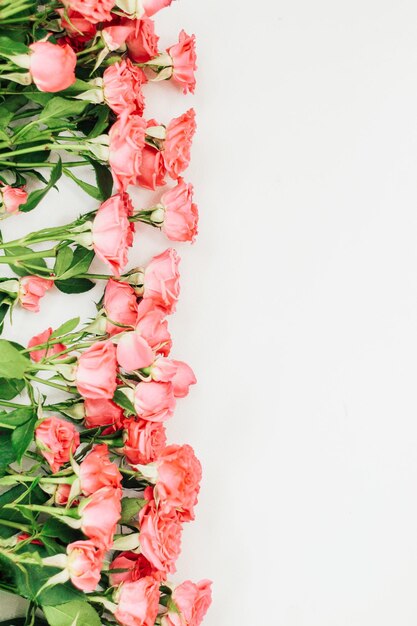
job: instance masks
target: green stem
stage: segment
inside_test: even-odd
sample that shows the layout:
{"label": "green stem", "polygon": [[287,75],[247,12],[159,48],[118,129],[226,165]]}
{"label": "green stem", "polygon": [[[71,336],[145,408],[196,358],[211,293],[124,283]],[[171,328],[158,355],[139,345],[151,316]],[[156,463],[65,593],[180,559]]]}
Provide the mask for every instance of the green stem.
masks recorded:
{"label": "green stem", "polygon": [[0,256],[0,263],[7,264],[14,264],[20,261],[23,261],[31,259],[51,257],[56,257],[56,249],[47,250],[25,254],[18,256]]}
{"label": "green stem", "polygon": [[29,374],[25,374],[25,377],[38,383],[55,388],[68,393],[73,393],[73,392],[70,386],[68,386],[60,385],[49,380],[40,378],[36,376]]}
{"label": "green stem", "polygon": [[0,519],[0,525],[5,526],[26,532],[31,532],[31,530],[30,526],[19,523],[14,522],[7,520]]}

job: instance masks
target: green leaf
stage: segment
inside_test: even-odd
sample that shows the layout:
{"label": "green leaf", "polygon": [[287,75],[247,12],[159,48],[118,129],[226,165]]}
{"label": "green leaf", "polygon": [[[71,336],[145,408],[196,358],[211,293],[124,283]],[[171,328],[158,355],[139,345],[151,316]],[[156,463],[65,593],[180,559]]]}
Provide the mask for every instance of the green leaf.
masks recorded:
{"label": "green leaf", "polygon": [[3,475],[7,467],[16,460],[16,454],[13,448],[12,443],[12,431],[8,430],[4,430],[0,429],[0,474]]}
{"label": "green leaf", "polygon": [[13,117],[13,113],[2,106],[1,108],[0,106],[0,127],[2,128],[6,128]]}
{"label": "green leaf", "polygon": [[31,192],[26,203],[20,206],[20,211],[24,212],[28,212],[34,209],[38,205],[48,192],[56,183],[62,175],[62,163],[60,157],[57,162],[51,170],[51,173],[49,181],[47,185],[41,189]]}
{"label": "green leaf", "polygon": [[74,252],[73,259],[70,267],[60,278],[64,280],[87,272],[94,258],[95,254],[93,250],[89,250],[81,246],[77,246]]}
{"label": "green leaf", "polygon": [[[0,494],[0,517],[1,519],[23,524],[28,523],[24,516],[17,509],[9,508],[4,508],[5,505],[13,503],[24,494],[21,502],[33,504],[43,504],[50,496],[44,492],[38,487],[36,487],[29,492],[26,485],[18,485]],[[10,528],[0,524],[0,538],[7,538],[15,534],[16,534],[16,529]],[[0,450],[3,437],[2,433],[0,436]],[[0,461],[3,461],[3,454],[0,452]],[[9,439],[9,447],[12,451],[11,441]]]}
{"label": "green leaf", "polygon": [[43,524],[41,532],[42,537],[46,537],[55,538],[67,544],[82,538],[82,535],[80,531],[71,528],[61,522],[55,518],[51,517]]}
{"label": "green leaf", "polygon": [[96,180],[97,186],[100,190],[101,198],[104,201],[111,197],[113,189],[113,178],[110,169],[106,166],[95,160],[87,157],[89,161],[93,167],[95,171]]}
{"label": "green leaf", "polygon": [[23,378],[27,368],[30,366],[30,361],[19,352],[10,342],[0,338],[0,377],[7,379]]}
{"label": "green leaf", "polygon": [[21,42],[17,42],[10,38],[5,36],[0,36],[0,56],[8,58],[17,55],[22,55],[29,54],[29,48]]}
{"label": "green leaf", "polygon": [[137,521],[139,511],[144,507],[147,502],[147,500],[139,498],[134,498],[124,497],[121,501],[122,509],[120,523],[129,525],[136,521]]}
{"label": "green leaf", "polygon": [[83,278],[79,278],[75,277],[69,279],[63,280],[59,280],[55,281],[55,285],[61,292],[69,294],[78,293],[83,293],[88,291],[92,289],[96,284],[90,280]]}
{"label": "green leaf", "polygon": [[121,390],[117,389],[116,390],[113,397],[113,402],[122,408],[130,414],[136,415],[136,411],[134,406],[125,394]]}
{"label": "green leaf", "polygon": [[50,335],[50,339],[53,339],[63,335],[65,335],[73,331],[78,325],[80,321],[80,317],[76,317],[69,320],[64,323],[54,330],[52,334]]}
{"label": "green leaf", "polygon": [[72,249],[68,246],[59,249],[54,267],[54,274],[58,277],[64,274],[69,267],[70,267],[73,260],[73,253]]}
{"label": "green leaf", "polygon": [[27,99],[44,106],[55,97],[53,93],[40,92],[39,90],[34,91],[30,88],[23,92]]}
{"label": "green leaf", "polygon": [[37,420],[37,415],[32,409],[29,419],[24,423],[16,428],[12,433],[12,437],[11,439],[13,448],[16,455],[16,460],[20,463],[23,456],[34,438],[34,431]]}
{"label": "green leaf", "polygon": [[42,608],[50,626],[101,626],[101,622],[98,614],[88,602],[79,600],[78,600],[55,606],[43,606]]}
{"label": "green leaf", "polygon": [[80,100],[72,100],[57,96],[48,101],[44,109],[40,113],[37,121],[45,124],[51,119],[62,119],[66,120],[69,116],[77,116],[81,114],[89,104],[88,102]]}
{"label": "green leaf", "polygon": [[17,396],[25,387],[25,381],[22,379],[13,379],[7,380],[4,378],[0,378],[0,397],[5,400],[11,400]]}
{"label": "green leaf", "polygon": [[[26,276],[33,273],[33,267],[39,268],[41,274],[48,274],[49,272],[45,260],[42,258],[37,258],[26,261],[31,267],[28,269],[25,264],[25,261],[19,261],[18,264],[11,264],[10,266],[14,273],[21,277]],[[26,247],[21,246],[17,246],[9,250],[8,248],[4,250],[6,256],[17,256],[24,255],[29,253],[33,253],[33,249]],[[42,272],[43,269],[46,272]]]}
{"label": "green leaf", "polygon": [[80,179],[69,169],[64,168],[65,174],[70,178],[84,191],[93,198],[97,200],[103,200],[102,195],[100,189]]}
{"label": "green leaf", "polygon": [[27,102],[27,98],[22,94],[17,94],[14,96],[8,97],[5,102],[3,102],[1,106],[5,108],[9,111],[15,112],[25,105]]}
{"label": "green leaf", "polygon": [[0,414],[0,422],[14,427],[20,426],[24,424],[34,417],[34,413],[32,407],[22,407],[9,412],[3,411]]}
{"label": "green leaf", "polygon": [[104,133],[108,129],[109,125],[109,110],[106,106],[99,105],[92,110],[96,115],[96,122],[91,130],[89,131],[88,136],[90,138],[94,138]]}

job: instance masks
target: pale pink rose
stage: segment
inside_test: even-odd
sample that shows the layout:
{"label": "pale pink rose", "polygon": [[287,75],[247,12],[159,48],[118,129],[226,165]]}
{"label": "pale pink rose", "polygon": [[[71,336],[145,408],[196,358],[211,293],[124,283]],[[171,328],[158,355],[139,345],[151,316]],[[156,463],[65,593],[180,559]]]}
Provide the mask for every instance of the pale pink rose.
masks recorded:
{"label": "pale pink rose", "polygon": [[117,344],[117,359],[119,366],[128,372],[130,372],[148,367],[153,363],[155,357],[152,349],[144,338],[140,336],[137,332],[130,332],[123,334]]}
{"label": "pale pink rose", "polygon": [[39,41],[34,43],[30,44],[30,66],[29,71],[36,86],[40,91],[47,92],[56,92],[64,90],[73,84],[76,81],[75,70],[77,58],[75,53],[69,45],[60,46],[47,41]]}
{"label": "pale pink rose", "polygon": [[152,299],[143,299],[138,306],[138,311],[136,331],[147,341],[156,354],[160,354],[164,356],[168,356],[172,347],[172,340],[168,328],[168,323],[166,319],[166,311],[159,307],[156,307]]}
{"label": "pale pink rose", "polygon": [[142,158],[142,154],[145,144],[146,120],[139,115],[126,112],[120,115],[109,131],[110,143],[110,155],[109,160],[116,186],[123,191],[131,184],[135,184],[140,173]]}
{"label": "pale pink rose", "polygon": [[198,211],[197,206],[193,201],[193,185],[185,183],[183,179],[179,177],[177,186],[164,193],[161,199],[161,203],[165,211],[162,229],[168,238],[174,241],[189,241],[194,242],[196,236],[198,232]]}
{"label": "pale pink rose", "polygon": [[1,200],[3,204],[4,209],[7,213],[12,214],[18,213],[20,206],[26,203],[28,195],[24,188],[13,187],[8,185],[3,185],[0,189],[0,194]]}
{"label": "pale pink rose", "polygon": [[144,299],[151,299],[155,305],[164,309],[167,314],[175,311],[176,304],[178,300],[180,290],[178,265],[180,260],[176,251],[171,248],[156,256],[152,259],[145,269],[144,290]]}
{"label": "pale pink rose", "polygon": [[176,402],[173,391],[173,387],[171,383],[160,383],[152,381],[150,382],[141,382],[136,386],[134,404],[138,416],[147,421],[161,422],[165,421],[173,416]]}
{"label": "pale pink rose", "polygon": [[128,249],[132,244],[132,230],[128,218],[132,211],[132,207],[131,202],[127,194],[118,194],[113,196],[101,204],[94,219],[92,229],[93,245],[95,253],[100,259],[108,265],[116,276],[120,276],[120,271],[124,268],[128,260]]}
{"label": "pale pink rose", "polygon": [[40,308],[40,300],[48,290],[52,288],[54,284],[52,280],[49,280],[36,276],[29,275],[21,278],[19,284],[18,299],[22,307],[33,312],[39,312]]}
{"label": "pale pink rose", "polygon": [[166,50],[171,57],[173,64],[173,77],[183,88],[184,93],[190,92],[194,93],[196,81],[194,72],[197,68],[196,64],[195,35],[188,36],[183,29],[179,35],[179,42]]}
{"label": "pale pink rose", "polygon": [[90,399],[86,398],[84,403],[85,411],[85,424],[87,428],[94,428],[109,425],[120,425],[123,415],[123,409],[110,400],[108,399]]}
{"label": "pale pink rose", "polygon": [[194,452],[191,446],[187,445],[180,446],[173,444],[165,448],[159,455],[157,460],[158,476],[156,487],[159,502],[163,503],[163,506],[176,511],[182,521],[189,521],[194,519],[194,507],[197,502],[197,498],[200,488],[200,483],[202,475],[201,465]]}
{"label": "pale pink rose", "polygon": [[103,38],[106,46],[109,50],[114,51],[120,48],[125,48],[125,44],[127,39],[132,32],[133,28],[132,24],[127,23],[124,25],[115,25],[103,28],[101,32]]}
{"label": "pale pink rose", "polygon": [[203,580],[197,583],[186,581],[175,588],[172,597],[178,611],[171,609],[162,618],[161,622],[162,626],[200,626],[211,604],[212,598],[211,588],[212,582],[208,580]]}
{"label": "pale pink rose", "polygon": [[82,14],[70,9],[66,11],[63,9],[56,9],[57,13],[61,16],[61,25],[71,39],[73,38],[79,42],[84,42],[92,39],[95,35],[97,30],[96,26],[86,19]]}
{"label": "pale pink rose", "polygon": [[106,286],[104,296],[104,309],[107,317],[106,332],[112,335],[118,334],[128,327],[134,327],[138,316],[138,306],[137,297],[133,288],[128,284],[110,279]]}
{"label": "pale pink rose", "polygon": [[96,491],[88,498],[80,504],[78,510],[81,516],[81,530],[87,537],[95,542],[97,546],[101,547],[106,551],[111,548],[115,531],[121,515],[121,504],[122,490],[106,486]]}
{"label": "pale pink rose", "polygon": [[78,359],[78,365],[76,371],[76,385],[79,393],[85,398],[93,400],[112,399],[117,386],[116,377],[117,362],[116,357],[116,347],[109,341],[101,341],[94,344],[83,352]]}
{"label": "pale pink rose", "polygon": [[118,622],[123,626],[154,626],[158,611],[160,594],[159,589],[159,582],[153,576],[147,576],[136,581],[125,582],[121,585],[117,593],[117,608],[114,614]]}
{"label": "pale pink rose", "polygon": [[133,29],[126,41],[129,57],[136,63],[144,63],[157,56],[158,54],[158,37],[155,33],[153,20],[146,17],[139,20],[132,20]]}
{"label": "pale pink rose", "polygon": [[[50,357],[61,352],[67,348],[61,343],[56,343],[50,345],[47,349],[43,348],[38,350],[32,350],[30,353],[30,358],[35,362],[39,362],[45,358]],[[49,328],[41,333],[31,338],[28,343],[28,348],[32,348],[38,345],[41,345],[47,343],[52,333],[52,328]]]}
{"label": "pale pink rose", "polygon": [[152,497],[153,489],[148,487],[145,491],[145,498],[150,499],[146,505],[140,510],[139,519],[140,533],[139,537],[141,552],[156,569],[166,575],[175,573],[176,569],[175,565],[181,551],[181,545],[182,525],[174,511],[166,513],[162,507],[158,509],[155,502]]}
{"label": "pale pink rose", "polygon": [[111,570],[122,569],[127,570],[123,572],[109,573],[110,586],[117,586],[121,583],[135,581],[147,576],[155,576],[156,572],[152,566],[142,554],[138,554],[131,552],[122,552],[111,562],[109,569]]}
{"label": "pale pink rose", "polygon": [[80,465],[79,470],[79,475],[81,490],[84,495],[90,495],[101,488],[108,486],[115,488],[121,487],[122,476],[118,469],[117,465],[110,460],[108,448],[106,444],[100,444],[94,446],[91,452],[85,458]]}
{"label": "pale pink rose", "polygon": [[115,0],[63,0],[63,4],[70,9],[77,12],[83,16],[90,22],[94,24],[101,22],[110,21],[112,17],[111,11],[115,4]]}
{"label": "pale pink rose", "polygon": [[54,473],[70,460],[70,455],[74,454],[80,443],[80,439],[79,434],[72,423],[53,416],[42,420],[35,430],[35,436],[36,444],[44,458],[46,459]]}
{"label": "pale pink rose", "polygon": [[133,65],[129,59],[122,59],[121,61],[113,64],[106,69],[103,75],[103,79],[104,99],[107,104],[116,114],[120,114],[126,111],[143,115],[145,104],[144,98],[141,87],[146,82],[146,77],[143,71],[138,67]]}
{"label": "pale pink rose", "polygon": [[91,592],[95,590],[100,580],[102,567],[104,558],[104,553],[102,549],[98,547],[90,540],[78,541],[71,543],[67,546],[67,552],[68,558],[67,563],[67,567],[71,582],[77,588],[85,592]]}
{"label": "pale pink rose", "polygon": [[172,120],[167,127],[163,153],[165,165],[168,173],[173,179],[177,179],[188,166],[190,161],[192,140],[196,129],[195,114],[194,109],[190,109],[184,114],[179,117]]}
{"label": "pale pink rose", "polygon": [[143,0],[143,5],[146,15],[150,17],[162,9],[166,7],[170,6],[173,0]]}
{"label": "pale pink rose", "polygon": [[185,397],[188,395],[190,385],[196,384],[196,378],[192,369],[185,362],[163,358],[158,358],[152,366],[151,371],[152,379],[158,382],[171,382],[173,386],[174,395],[176,398],[181,397]]}
{"label": "pale pink rose", "polygon": [[164,425],[161,423],[148,421],[141,419],[136,420],[130,419],[124,422],[125,443],[123,451],[129,463],[133,465],[139,464],[144,465],[154,462],[159,454],[166,446],[166,433]]}

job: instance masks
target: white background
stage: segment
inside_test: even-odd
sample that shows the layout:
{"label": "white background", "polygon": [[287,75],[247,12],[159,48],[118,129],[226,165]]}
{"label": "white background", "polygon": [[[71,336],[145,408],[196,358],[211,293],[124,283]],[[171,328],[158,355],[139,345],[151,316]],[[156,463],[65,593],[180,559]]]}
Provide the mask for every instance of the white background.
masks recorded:
{"label": "white background", "polygon": [[[196,522],[186,527],[177,580],[208,577],[214,579],[214,601],[205,626],[415,626],[417,619],[417,398],[416,393],[417,361],[417,8],[414,0],[296,1],[182,0],[156,17],[163,44],[170,44],[181,27],[198,35],[199,85],[195,98],[183,98],[168,86],[151,86],[148,113],[166,121],[192,104],[197,108],[199,129],[187,178],[195,183],[201,214],[200,236],[195,246],[177,246],[182,256],[182,298],[171,324],[175,342],[174,355],[192,363],[200,383],[180,404],[168,431],[172,441],[192,443],[202,461],[205,473]],[[22,341],[40,330],[79,313],[85,316],[95,313],[90,296],[59,296],[49,293],[42,303],[42,315],[16,314],[12,335]],[[94,205],[67,182],[65,193],[53,194],[35,214],[6,222],[5,238],[49,223],[60,223]],[[141,229],[131,263],[145,262],[166,245],[162,235]],[[136,193],[136,206],[145,200]]]}

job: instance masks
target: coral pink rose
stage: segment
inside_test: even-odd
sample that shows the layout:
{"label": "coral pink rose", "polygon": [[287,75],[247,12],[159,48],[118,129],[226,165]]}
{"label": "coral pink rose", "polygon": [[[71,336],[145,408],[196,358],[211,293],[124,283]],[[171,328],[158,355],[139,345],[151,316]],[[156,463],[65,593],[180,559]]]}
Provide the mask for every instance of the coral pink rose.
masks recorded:
{"label": "coral pink rose", "polygon": [[178,265],[180,260],[176,251],[171,248],[153,258],[147,266],[145,270],[144,287],[143,299],[151,299],[156,305],[161,307],[168,313],[174,313],[180,290]]}
{"label": "coral pink rose", "polygon": [[[63,483],[60,483],[57,487],[54,496],[54,501],[56,505],[62,506],[66,506],[69,504],[69,500],[71,492],[72,485]],[[71,502],[71,506],[77,505],[79,501],[75,499]]]}
{"label": "coral pink rose", "polygon": [[[45,358],[50,357],[61,352],[67,348],[61,343],[54,343],[47,347],[49,348],[44,348],[37,350],[30,350],[30,358],[35,362],[39,362]],[[47,343],[52,333],[52,328],[49,328],[41,333],[31,338],[28,343],[28,348],[32,348]]]}
{"label": "coral pink rose", "polygon": [[152,379],[159,382],[171,382],[173,386],[173,391],[176,398],[188,396],[190,385],[196,384],[196,378],[192,369],[185,362],[163,358],[159,358],[154,363],[151,370]]}
{"label": "coral pink rose", "polygon": [[196,129],[195,114],[194,109],[190,109],[186,113],[179,117],[172,120],[167,127],[163,153],[166,170],[173,179],[178,179],[181,174],[188,166],[190,161],[192,140]]}
{"label": "coral pink rose", "polygon": [[147,298],[142,300],[138,307],[136,332],[142,336],[156,353],[164,356],[168,356],[172,347],[172,340],[168,328],[168,321],[165,319],[166,313],[162,308],[156,307],[152,299]]}
{"label": "coral pink rose", "polygon": [[67,546],[67,568],[72,584],[77,588],[85,592],[91,592],[95,590],[100,580],[104,556],[103,550],[96,546],[89,540],[84,541],[78,541],[71,543]]}
{"label": "coral pink rose", "polygon": [[158,37],[155,33],[153,20],[146,17],[141,19],[132,21],[133,29],[126,41],[129,57],[136,63],[144,63],[157,56],[158,54]]}
{"label": "coral pink rose", "polygon": [[92,451],[88,454],[80,465],[79,470],[79,475],[81,490],[84,495],[90,495],[103,487],[109,486],[115,488],[120,488],[122,477],[116,464],[110,461],[108,447],[104,443],[93,447]]}
{"label": "coral pink rose", "polygon": [[152,349],[144,338],[135,332],[130,332],[122,335],[117,344],[117,359],[119,366],[128,372],[131,372],[148,367],[153,363],[155,357]]}
{"label": "coral pink rose", "polygon": [[22,307],[33,312],[39,312],[40,308],[40,299],[44,296],[46,292],[53,287],[53,281],[36,276],[27,276],[20,279],[18,295],[18,299]]}
{"label": "coral pink rose", "polygon": [[153,15],[162,9],[167,7],[171,4],[173,0],[143,0],[143,5],[145,13],[149,17]]}
{"label": "coral pink rose", "polygon": [[94,400],[86,398],[84,403],[85,411],[85,425],[89,428],[94,428],[109,425],[116,425],[116,427],[120,424],[123,416],[123,409],[110,400],[108,399],[94,399]]}
{"label": "coral pink rose", "polygon": [[211,604],[212,599],[211,588],[212,583],[208,580],[203,580],[197,583],[186,581],[175,588],[172,595],[172,599],[176,606],[177,610],[169,609],[167,614],[162,617],[161,624],[163,626],[196,626],[200,626]]}
{"label": "coral pink rose", "polygon": [[110,549],[112,544],[117,525],[120,519],[121,513],[121,504],[122,490],[109,487],[102,487],[79,505],[78,510],[81,517],[81,529],[84,534],[105,550]]}
{"label": "coral pink rose", "polygon": [[143,71],[138,67],[133,65],[129,59],[122,59],[121,61],[113,64],[106,69],[103,75],[103,81],[104,97],[105,101],[108,105],[116,114],[120,114],[126,111],[143,115],[145,104],[144,97],[141,88],[142,84],[146,83],[146,77]]}
{"label": "coral pink rose", "polygon": [[142,161],[142,154],[145,143],[145,135],[147,123],[144,118],[139,115],[125,112],[118,119],[109,131],[110,145],[110,153],[109,160],[116,186],[123,191],[131,184],[135,184],[139,175]]}
{"label": "coral pink rose", "polygon": [[125,194],[118,194],[113,196],[101,204],[94,219],[92,229],[93,245],[96,255],[109,266],[116,276],[120,276],[120,271],[124,268],[128,260],[128,249],[132,244],[132,230],[128,218],[133,210],[129,197]]}
{"label": "coral pink rose", "polygon": [[179,36],[179,42],[166,50],[171,57],[173,64],[173,77],[183,88],[184,93],[190,92],[194,93],[196,82],[195,76],[196,64],[195,35],[188,36],[183,29]]}
{"label": "coral pink rose", "polygon": [[197,206],[193,201],[193,185],[185,183],[183,179],[179,177],[177,186],[164,193],[161,199],[161,203],[164,208],[164,218],[162,228],[167,237],[174,241],[194,241],[198,231],[198,211]]}
{"label": "coral pink rose", "polygon": [[63,0],[63,4],[69,9],[77,12],[83,16],[90,22],[94,24],[101,22],[110,21],[112,17],[111,11],[115,4],[115,0]]}
{"label": "coral pink rose", "polygon": [[27,192],[23,188],[13,187],[8,185],[4,185],[0,187],[0,197],[5,211],[10,214],[14,214],[19,212],[20,206],[26,203],[28,196]]}
{"label": "coral pink rose", "polygon": [[155,576],[155,570],[143,555],[130,552],[122,552],[111,562],[109,569],[112,570],[127,570],[122,572],[109,573],[110,586],[116,586],[123,582],[127,582],[136,581],[147,576]]}
{"label": "coral pink rose", "polygon": [[158,187],[165,185],[166,181],[165,182],[166,169],[162,153],[158,150],[150,146],[146,145],[142,154],[142,161],[139,175],[136,182],[137,186],[147,189],[154,190]]}
{"label": "coral pink rose", "polygon": [[61,25],[71,39],[75,39],[79,42],[84,42],[94,38],[97,30],[96,26],[87,20],[82,14],[70,9],[66,11],[62,9],[57,9],[57,13],[61,16]]}
{"label": "coral pink rose", "polygon": [[166,574],[173,574],[176,570],[175,565],[181,551],[181,545],[182,525],[175,512],[165,513],[162,507],[158,509],[155,502],[152,497],[152,488],[145,489],[145,499],[151,498],[149,502],[141,509],[139,516],[140,533],[139,538],[142,553],[147,559],[157,570]]}
{"label": "coral pink rose", "polygon": [[106,332],[112,335],[122,332],[127,327],[134,327],[137,319],[138,309],[137,297],[133,288],[128,284],[110,279],[106,286],[104,296],[104,309],[107,317]]}
{"label": "coral pink rose", "polygon": [[125,441],[123,451],[129,463],[133,465],[145,465],[156,460],[160,452],[166,447],[166,432],[163,423],[152,422],[141,419],[137,421],[130,419],[124,421]]}
{"label": "coral pink rose", "polygon": [[75,53],[69,45],[59,46],[47,41],[38,41],[29,46],[31,51],[30,58],[30,66],[29,71],[36,86],[40,91],[47,92],[56,92],[64,90],[73,84],[76,81],[75,70],[77,58]]}
{"label": "coral pink rose", "polygon": [[163,503],[164,507],[176,510],[179,516],[182,521],[189,521],[194,519],[194,507],[197,502],[197,498],[200,488],[200,483],[202,475],[201,465],[194,452],[191,446],[187,445],[180,446],[175,444],[166,447],[159,455],[157,462],[158,476],[156,487],[159,502]]}
{"label": "coral pink rose", "polygon": [[46,459],[54,473],[58,471],[65,463],[69,462],[71,454],[74,454],[80,443],[80,439],[79,434],[72,423],[66,421],[53,416],[42,420],[35,430],[35,436],[36,444],[44,458]]}
{"label": "coral pink rose", "polygon": [[126,41],[133,29],[133,27],[130,23],[125,25],[115,25],[107,27],[102,29],[101,34],[103,38],[104,42],[106,46],[110,51],[114,51],[120,49],[125,49]]}
{"label": "coral pink rose", "polygon": [[136,581],[125,582],[121,585],[117,593],[117,608],[114,614],[118,622],[123,626],[154,626],[158,611],[160,595],[159,588],[159,582],[153,576],[147,576]]}
{"label": "coral pink rose", "polygon": [[116,347],[109,341],[102,341],[94,344],[83,352],[78,360],[78,365],[76,371],[76,385],[79,393],[85,398],[94,400],[111,399],[117,386],[116,377],[117,360],[116,359]]}
{"label": "coral pink rose", "polygon": [[152,382],[141,382],[136,386],[134,402],[135,408],[138,416],[145,420],[155,422],[161,422],[165,421],[173,416],[176,402],[173,391],[173,387],[171,383],[161,383],[150,381]]}

